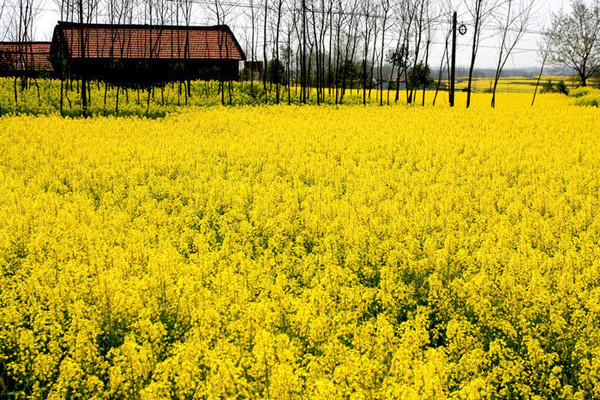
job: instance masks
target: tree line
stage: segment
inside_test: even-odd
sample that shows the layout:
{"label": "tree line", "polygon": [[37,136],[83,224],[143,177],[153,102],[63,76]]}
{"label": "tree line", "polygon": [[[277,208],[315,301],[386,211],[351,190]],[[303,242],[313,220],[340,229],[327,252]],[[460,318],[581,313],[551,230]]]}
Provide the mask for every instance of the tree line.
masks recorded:
{"label": "tree line", "polygon": [[[211,24],[229,24],[238,35],[252,66],[240,74],[240,79],[247,81],[251,95],[275,103],[292,102],[292,90],[300,91],[296,99],[305,104],[311,96],[316,104],[329,103],[342,104],[349,90],[361,90],[364,105],[368,102],[373,91],[379,105],[397,102],[402,98],[409,104],[425,104],[425,91],[434,88],[436,100],[440,89],[445,89],[441,82],[449,78],[452,43],[452,13],[457,10],[467,29],[466,38],[469,42],[468,77],[466,107],[471,105],[475,70],[482,41],[492,34],[496,39],[496,56],[491,105],[496,105],[498,83],[504,69],[524,35],[529,32],[537,0],[216,0],[54,0],[61,20],[85,23],[95,22],[117,24],[141,23],[159,27],[163,25],[192,25],[200,21]],[[540,77],[548,64],[567,67],[575,71],[584,87],[600,69],[600,1],[571,0],[570,11],[553,14],[549,26],[542,32],[539,51],[541,62]],[[32,39],[36,17],[44,3],[40,0],[2,0],[0,16],[12,40],[25,42]],[[231,103],[231,84],[222,83],[223,103]],[[81,87],[82,104],[85,104],[86,84],[82,78]],[[423,72],[436,70],[433,88],[429,76]]]}

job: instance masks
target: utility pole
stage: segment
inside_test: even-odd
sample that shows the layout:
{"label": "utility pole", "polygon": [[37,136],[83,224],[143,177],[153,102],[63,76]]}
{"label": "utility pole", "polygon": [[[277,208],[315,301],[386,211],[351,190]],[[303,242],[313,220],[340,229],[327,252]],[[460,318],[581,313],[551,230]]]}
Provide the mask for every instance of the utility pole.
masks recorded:
{"label": "utility pole", "polygon": [[450,92],[449,99],[450,107],[454,107],[455,101],[455,82],[456,50],[457,16],[457,12],[453,12],[452,33],[452,46],[451,69],[451,73]]}

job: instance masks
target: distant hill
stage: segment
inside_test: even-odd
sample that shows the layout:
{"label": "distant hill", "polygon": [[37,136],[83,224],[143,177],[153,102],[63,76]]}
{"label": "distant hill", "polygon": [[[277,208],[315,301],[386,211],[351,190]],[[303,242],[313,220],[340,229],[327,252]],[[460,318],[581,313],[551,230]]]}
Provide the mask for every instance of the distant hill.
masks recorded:
{"label": "distant hill", "polygon": [[[535,77],[539,74],[540,68],[538,67],[530,67],[526,68],[504,69],[501,76],[504,77]],[[553,76],[562,76],[569,77],[575,74],[570,70],[559,68],[548,67],[544,69],[544,75]],[[480,77],[491,78],[495,76],[495,69],[489,68],[490,69],[475,68],[474,77]],[[463,77],[468,76],[468,68],[464,67],[457,67],[456,72],[457,77]],[[435,69],[434,74],[437,74],[439,71]]]}

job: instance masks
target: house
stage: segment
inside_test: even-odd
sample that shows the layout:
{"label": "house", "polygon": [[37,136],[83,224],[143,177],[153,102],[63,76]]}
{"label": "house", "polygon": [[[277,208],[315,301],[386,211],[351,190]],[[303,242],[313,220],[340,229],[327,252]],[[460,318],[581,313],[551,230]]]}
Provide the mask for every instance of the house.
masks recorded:
{"label": "house", "polygon": [[124,84],[139,85],[193,79],[216,80],[227,80],[236,79],[239,73],[240,62],[245,60],[246,56],[228,25],[206,26],[162,26],[138,25],[82,24],[65,22],[59,22],[54,31],[51,49],[51,59],[58,74],[64,76],[82,77]]}
{"label": "house", "polygon": [[50,50],[51,44],[48,42],[0,42],[0,76],[6,77],[9,76],[22,76],[31,77],[48,76],[53,73],[53,67],[50,61]]}

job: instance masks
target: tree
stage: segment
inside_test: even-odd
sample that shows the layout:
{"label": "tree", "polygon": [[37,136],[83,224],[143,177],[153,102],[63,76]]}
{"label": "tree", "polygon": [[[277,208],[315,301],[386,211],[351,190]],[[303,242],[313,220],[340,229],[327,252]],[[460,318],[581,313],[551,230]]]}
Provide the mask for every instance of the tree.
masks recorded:
{"label": "tree", "polygon": [[397,102],[399,97],[399,89],[401,77],[405,76],[410,62],[408,50],[408,44],[404,42],[404,38],[399,36],[396,49],[389,51],[387,58],[388,63],[392,66],[392,72],[396,69],[396,79],[391,78],[390,82],[394,81],[396,93],[395,102]]}
{"label": "tree", "polygon": [[567,87],[564,81],[560,80],[556,86],[553,85],[551,80],[549,80],[543,84],[541,89],[540,92],[543,93],[558,93],[568,95],[569,92]]}
{"label": "tree", "polygon": [[[430,48],[432,41],[432,28],[433,22],[430,7],[432,3],[428,0],[425,6],[426,30],[425,58],[424,62],[425,68],[428,71]],[[422,106],[425,106],[425,95],[428,84],[427,77],[428,79],[429,72],[427,72],[427,75],[422,83]]]}
{"label": "tree", "polygon": [[[422,45],[423,36],[426,30],[425,11],[425,7],[428,0],[415,0],[413,8],[413,17],[415,21],[414,26],[414,51],[413,66],[408,71],[409,75],[406,79],[407,83],[416,82],[418,78],[410,75],[416,73],[418,64],[420,59],[420,52]],[[418,86],[411,86],[410,83],[407,87],[408,92],[407,103],[409,104],[413,103],[416,93]]]}
{"label": "tree", "polygon": [[[227,31],[226,22],[236,5],[235,3],[226,2],[219,0],[213,0],[208,6],[208,11],[213,15],[216,20],[216,23],[219,27],[217,37],[219,52],[219,58],[229,58],[229,42],[227,39]],[[222,105],[226,105],[225,98],[225,79],[227,76],[228,86],[227,84],[228,98],[228,103],[232,105],[232,88],[230,76],[230,73],[223,74],[223,67],[219,66],[219,89],[221,96],[221,101]],[[266,2],[269,0],[265,0],[265,8],[266,6]],[[266,58],[266,50],[265,52],[265,60]],[[266,34],[266,27],[265,29],[265,36]]]}
{"label": "tree", "polygon": [[541,59],[540,71],[537,78],[534,92],[532,100],[531,106],[533,106],[535,102],[539,86],[544,70],[550,54],[551,38],[552,34],[545,33],[542,37],[540,44],[539,54]]}
{"label": "tree", "polygon": [[[398,69],[398,77],[396,80],[396,89],[395,102],[397,103],[399,99],[400,87],[399,83],[401,75],[403,75],[406,82],[408,80],[408,68],[412,61],[411,55],[413,51],[411,48],[411,35],[413,28],[416,23],[417,8],[418,8],[415,0],[406,0],[399,3],[400,8],[398,12],[400,15],[400,28],[398,34],[397,49],[402,49],[402,54],[403,63],[400,59],[395,60],[397,65],[395,65]],[[409,92],[408,85],[406,85],[406,94],[407,102],[411,102],[409,100]],[[415,53],[415,61],[418,55],[418,49]]]}
{"label": "tree", "polygon": [[[442,78],[446,69],[449,76],[450,74],[449,49],[452,32],[452,28],[453,20],[452,16],[453,12],[453,8],[451,2],[446,2],[442,7],[442,13],[446,14],[449,18],[447,22],[449,27],[446,32],[444,45],[444,49],[440,62],[438,72],[438,76],[435,93],[432,104],[435,106],[438,94],[442,86]],[[450,81],[450,75],[449,78]]]}
{"label": "tree", "polygon": [[[86,36],[84,32],[84,16],[85,12],[84,7],[84,0],[79,0],[78,4],[78,8],[80,27],[80,44],[81,46],[80,51],[81,61],[85,60],[86,50]],[[87,82],[85,78],[85,71],[81,70],[81,91],[82,109],[83,117],[86,118],[87,116]],[[83,61],[81,65],[84,65]]]}
{"label": "tree", "polygon": [[269,61],[266,73],[267,81],[278,86],[279,85],[283,85],[287,84],[286,79],[286,71],[284,63],[278,59],[274,59]]}
{"label": "tree", "polygon": [[430,76],[430,67],[425,65],[421,61],[414,66],[410,68],[408,72],[408,86],[412,89],[416,90],[421,87],[426,87],[430,85],[434,82]]}
{"label": "tree", "polygon": [[[107,4],[108,22],[111,24],[121,24],[126,23],[131,16],[134,7],[133,0],[107,0]],[[115,107],[115,114],[118,115],[119,107],[119,94],[121,79],[124,72],[124,68],[123,63],[119,60],[114,60],[108,65],[107,72],[108,80],[113,84],[117,83],[117,89]],[[118,35],[117,31],[112,31],[110,37],[111,41],[111,57],[115,55],[112,53],[114,50]],[[108,89],[108,82],[104,81],[105,88],[104,95],[104,108],[106,114],[106,109]],[[62,80],[61,78],[61,114],[62,112]]]}
{"label": "tree", "polygon": [[551,80],[547,80],[542,86],[540,92],[543,93],[551,93],[555,91]]}
{"label": "tree", "polygon": [[382,29],[381,42],[381,50],[379,62],[379,68],[378,73],[380,85],[380,92],[379,94],[380,106],[383,105],[383,66],[385,50],[385,40],[386,30],[388,18],[388,14],[390,7],[390,0],[381,0],[381,8],[383,15]]}
{"label": "tree", "polygon": [[498,0],[466,0],[467,7],[473,19],[473,36],[471,48],[471,56],[469,70],[467,93],[467,100],[466,107],[469,108],[471,103],[472,85],[474,68],[481,38],[482,27],[487,20],[493,13],[500,1]]}
{"label": "tree", "polygon": [[88,102],[89,98],[88,94],[88,81],[86,76],[85,67],[86,64],[85,59],[89,50],[87,48],[87,35],[84,28],[85,24],[90,24],[96,15],[96,13],[100,0],[77,0],[73,7],[76,11],[80,28],[78,34],[79,34],[81,63],[82,67],[80,71],[81,87],[81,91],[82,113],[84,118],[88,116]]}
{"label": "tree", "polygon": [[[181,12],[183,20],[185,24],[186,28],[186,35],[184,51],[184,58],[190,58],[190,27],[192,23],[193,5],[193,0],[179,0],[179,6],[177,9],[177,23],[179,26],[179,12]],[[186,97],[185,95],[186,103],[191,94],[191,83],[189,79],[187,81]],[[181,82],[179,84],[181,87]]]}
{"label": "tree", "polygon": [[17,85],[17,81],[20,74],[21,84],[21,89],[24,90],[28,88],[29,82],[29,68],[33,66],[33,58],[32,49],[26,44],[33,39],[34,21],[39,12],[40,6],[39,0],[17,0],[13,5],[13,15],[11,18],[14,26],[11,30],[13,31],[13,40],[19,44],[15,60],[21,67],[18,74],[16,73],[14,79],[14,94],[15,104],[18,100]]}
{"label": "tree", "polygon": [[[5,7],[6,3],[6,0],[1,0],[0,3],[0,32],[4,32],[4,35],[0,34],[0,40],[3,40],[5,35],[7,34],[8,29],[3,29],[4,27],[4,19],[3,21]],[[2,100],[4,99],[0,99],[0,116],[2,116]]]}
{"label": "tree", "polygon": [[[242,80],[250,79],[250,93],[251,97],[254,97],[254,74],[256,58],[256,42],[257,34],[256,30],[257,24],[257,7],[253,0],[249,0],[249,5],[244,12],[246,19],[248,19],[250,23],[250,30],[245,30],[245,46],[249,60],[251,61],[249,70],[245,65],[242,77]],[[250,36],[248,39],[248,33]]]}
{"label": "tree", "polygon": [[2,28],[4,28],[3,18],[5,13],[6,3],[7,0],[0,0],[0,27],[0,32],[3,32],[3,34],[0,34],[0,40],[4,40],[5,37],[8,33],[8,29],[1,29]]}
{"label": "tree", "polygon": [[550,37],[551,49],[550,61],[555,65],[570,68],[576,71],[582,86],[587,86],[587,80],[600,70],[600,5],[598,0],[594,0],[593,4],[589,6],[582,0],[571,0],[571,14],[560,12],[553,14],[551,28],[549,33]]}
{"label": "tree", "polygon": [[410,62],[408,55],[408,51],[406,46],[401,45],[397,48],[388,52],[387,60],[390,65],[397,69],[400,75],[408,66]]}
{"label": "tree", "polygon": [[[262,48],[263,52],[263,68],[266,68],[268,63],[267,56],[267,47],[268,39],[267,34],[268,18],[269,0],[264,0],[264,11],[263,18],[264,16],[263,25],[263,44]],[[263,73],[263,90],[265,103],[269,103],[268,102],[267,81],[266,74],[267,73]]]}
{"label": "tree", "polygon": [[275,60],[272,60],[271,63],[276,62],[272,67],[272,74],[275,79],[276,91],[276,104],[279,104],[280,100],[280,84],[282,83],[282,79],[285,74],[285,69],[282,62],[280,60],[280,42],[279,44],[280,36],[283,4],[283,0],[277,0],[277,5],[275,41]]}
{"label": "tree", "polygon": [[[55,61],[61,63],[60,72],[60,100],[59,104],[60,114],[63,115],[64,93],[64,81],[66,77],[66,61],[63,56],[60,59]],[[60,20],[63,21],[68,20],[71,13],[72,15],[73,5],[71,0],[55,0],[55,2],[58,7],[60,15]]]}
{"label": "tree", "polygon": [[363,100],[363,105],[366,105],[366,93],[368,84],[367,83],[368,76],[367,63],[367,58],[369,54],[369,43],[371,39],[372,32],[374,27],[373,26],[371,15],[373,5],[372,4],[371,0],[363,0],[361,12],[362,12],[364,18],[363,27],[363,37],[364,41],[363,48],[363,56],[361,74],[362,72]]}
{"label": "tree", "polygon": [[502,19],[502,13],[498,13],[498,21],[500,24],[500,35],[501,39],[499,55],[493,84],[491,106],[495,108],[496,100],[496,94],[499,80],[506,64],[516,45],[521,39],[528,25],[533,5],[533,0],[523,0],[517,4],[514,0],[507,0],[504,5],[505,11],[499,6],[499,10],[506,12]]}
{"label": "tree", "polygon": [[565,94],[563,95],[568,95],[569,92],[567,87],[564,81],[562,80],[560,80],[557,85],[555,89],[556,93]]}

